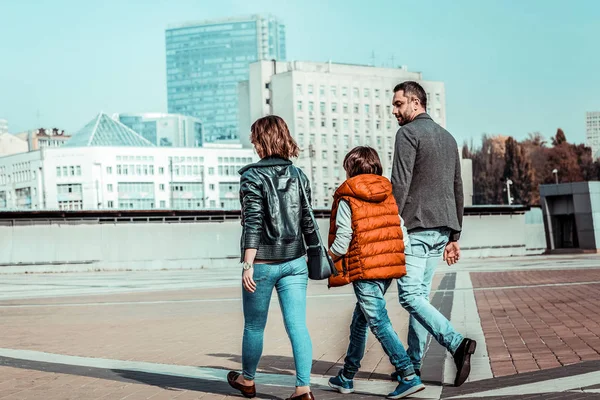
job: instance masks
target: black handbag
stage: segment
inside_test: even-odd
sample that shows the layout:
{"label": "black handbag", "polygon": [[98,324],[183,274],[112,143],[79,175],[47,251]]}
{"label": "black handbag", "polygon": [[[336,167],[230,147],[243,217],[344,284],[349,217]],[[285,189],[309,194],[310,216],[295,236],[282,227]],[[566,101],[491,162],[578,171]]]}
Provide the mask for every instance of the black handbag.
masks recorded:
{"label": "black handbag", "polygon": [[322,242],[317,223],[309,200],[304,189],[301,179],[296,167],[293,167],[298,179],[298,184],[308,208],[310,216],[318,238],[318,245],[310,245],[307,247],[308,269],[308,275],[311,280],[323,280],[328,278],[332,275],[337,275],[338,273],[334,266],[333,260],[332,260]]}

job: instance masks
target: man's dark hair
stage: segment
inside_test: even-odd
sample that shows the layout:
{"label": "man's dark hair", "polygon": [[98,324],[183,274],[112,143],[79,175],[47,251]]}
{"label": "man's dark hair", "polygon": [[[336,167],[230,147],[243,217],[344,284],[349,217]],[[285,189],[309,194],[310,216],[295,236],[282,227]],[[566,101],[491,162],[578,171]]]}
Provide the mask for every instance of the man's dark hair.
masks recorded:
{"label": "man's dark hair", "polygon": [[414,81],[405,81],[395,86],[394,93],[399,91],[403,91],[405,97],[413,96],[417,98],[420,102],[424,109],[427,109],[427,96],[425,91],[422,86],[418,83]]}
{"label": "man's dark hair", "polygon": [[350,178],[362,174],[369,174],[382,175],[383,171],[382,165],[380,159],[376,150],[370,147],[364,146],[360,146],[351,150],[345,157],[343,163],[344,168]]}

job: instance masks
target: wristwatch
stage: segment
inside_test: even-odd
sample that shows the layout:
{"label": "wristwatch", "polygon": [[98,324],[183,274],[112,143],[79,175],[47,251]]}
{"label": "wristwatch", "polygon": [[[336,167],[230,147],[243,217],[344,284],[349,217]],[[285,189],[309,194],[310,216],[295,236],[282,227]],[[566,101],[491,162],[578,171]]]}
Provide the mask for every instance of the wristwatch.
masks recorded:
{"label": "wristwatch", "polygon": [[253,266],[251,263],[249,263],[244,261],[242,264],[243,270],[248,270],[254,267]]}

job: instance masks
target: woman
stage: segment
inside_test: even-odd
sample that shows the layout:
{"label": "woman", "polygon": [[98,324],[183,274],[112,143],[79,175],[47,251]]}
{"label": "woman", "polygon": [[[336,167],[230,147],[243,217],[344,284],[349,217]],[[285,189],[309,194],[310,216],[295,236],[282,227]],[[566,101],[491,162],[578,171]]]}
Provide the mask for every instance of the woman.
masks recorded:
{"label": "woman", "polygon": [[303,185],[305,192],[310,200],[310,185],[304,173],[292,165],[290,158],[298,156],[299,148],[290,134],[286,123],[279,116],[268,116],[257,120],[252,126],[250,138],[261,160],[241,169],[240,194],[243,227],[241,245],[243,269],[242,280],[243,289],[242,293],[244,320],[242,351],[242,374],[232,371],[227,376],[230,385],[239,390],[246,397],[251,398],[256,395],[254,377],[263,350],[263,335],[273,288],[277,291],[286,329],[292,345],[296,374],[296,388],[290,399],[297,400],[314,400],[310,388],[310,376],[312,361],[312,346],[306,323],[306,293],[308,274],[305,258],[306,245],[318,244],[318,238],[310,217],[310,206],[304,199],[299,185]]}

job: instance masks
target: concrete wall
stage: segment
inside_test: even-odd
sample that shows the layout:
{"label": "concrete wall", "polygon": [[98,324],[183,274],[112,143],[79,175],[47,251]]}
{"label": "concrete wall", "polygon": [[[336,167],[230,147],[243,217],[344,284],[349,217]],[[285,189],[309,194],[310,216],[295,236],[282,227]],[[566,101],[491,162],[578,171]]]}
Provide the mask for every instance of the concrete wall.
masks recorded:
{"label": "concrete wall", "polygon": [[[222,222],[202,223],[162,223],[66,224],[11,226],[0,226],[0,273],[60,271],[78,271],[144,269],[182,269],[211,268],[236,265],[239,259],[239,240],[241,229],[239,220]],[[543,238],[543,224],[526,224],[526,215],[500,215],[466,216],[464,222],[464,233],[460,243],[465,258],[481,257],[516,256],[542,252],[535,239]],[[320,232],[326,236],[329,223],[328,219],[319,219]]]}

